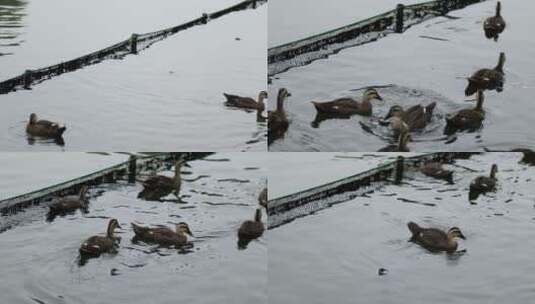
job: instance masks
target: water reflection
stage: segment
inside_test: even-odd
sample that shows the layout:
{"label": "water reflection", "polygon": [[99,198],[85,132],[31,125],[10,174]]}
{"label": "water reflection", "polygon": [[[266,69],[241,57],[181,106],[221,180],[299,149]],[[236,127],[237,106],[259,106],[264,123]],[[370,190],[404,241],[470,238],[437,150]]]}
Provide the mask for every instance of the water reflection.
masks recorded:
{"label": "water reflection", "polygon": [[0,0],[0,56],[11,55],[13,54],[13,47],[19,46],[22,41],[18,39],[19,35],[22,34],[21,28],[24,27],[23,20],[22,20],[25,15],[24,11],[26,8],[27,2],[18,0]]}

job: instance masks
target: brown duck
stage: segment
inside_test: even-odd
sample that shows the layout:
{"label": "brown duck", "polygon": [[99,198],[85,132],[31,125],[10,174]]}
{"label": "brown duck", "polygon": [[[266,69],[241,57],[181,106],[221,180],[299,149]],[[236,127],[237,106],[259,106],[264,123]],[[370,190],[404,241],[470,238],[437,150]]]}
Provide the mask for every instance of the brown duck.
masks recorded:
{"label": "brown duck", "polygon": [[448,170],[444,169],[443,164],[439,162],[430,162],[423,164],[420,168],[420,172],[427,176],[431,177],[436,179],[445,180],[451,184],[453,184],[453,171]]}
{"label": "brown duck", "polygon": [[135,239],[140,240],[147,243],[151,243],[158,244],[162,246],[173,246],[177,247],[182,246],[188,244],[188,239],[187,235],[194,236],[186,222],[182,222],[176,225],[176,232],[166,227],[151,228],[147,227],[143,227],[132,223],[132,227],[134,231],[135,235]]}
{"label": "brown duck", "polygon": [[262,214],[260,209],[256,209],[255,216],[254,220],[248,220],[242,223],[238,231],[238,235],[239,239],[250,240],[255,239],[261,236],[265,230],[264,225],[261,220],[261,216]]}
{"label": "brown duck", "polygon": [[469,83],[465,90],[465,95],[468,96],[472,95],[478,91],[489,90],[495,90],[499,92],[503,91],[503,87],[505,79],[503,68],[505,61],[505,53],[501,52],[499,58],[498,63],[496,67],[492,69],[481,69],[476,72],[470,77],[468,79]]}
{"label": "brown duck", "polygon": [[49,216],[53,216],[67,213],[76,211],[77,209],[81,209],[82,211],[87,212],[88,205],[89,203],[86,197],[86,195],[88,188],[85,184],[80,189],[80,190],[78,195],[72,195],[63,197],[59,199],[53,203],[49,205]]}
{"label": "brown duck", "polygon": [[362,101],[358,101],[354,99],[348,97],[335,99],[335,100],[324,102],[318,102],[312,101],[312,103],[316,109],[319,114],[337,115],[346,116],[358,114],[364,116],[368,116],[372,115],[372,109],[373,107],[371,101],[376,100],[383,100],[376,90],[371,88],[364,91]]}
{"label": "brown duck", "polygon": [[485,36],[489,39],[493,39],[496,41],[498,40],[499,36],[504,30],[506,26],[506,22],[501,15],[501,3],[502,2],[498,1],[496,7],[496,11],[495,16],[486,19],[483,25]]}
{"label": "brown duck", "polygon": [[53,138],[60,138],[66,129],[64,125],[46,120],[39,120],[36,114],[32,113],[30,117],[29,121],[26,127],[26,132],[30,135],[38,137]]}
{"label": "brown duck", "polygon": [[156,175],[149,178],[142,183],[144,189],[138,194],[138,198],[140,198],[151,201],[156,201],[161,199],[161,198],[173,193],[178,197],[180,192],[181,184],[181,167],[183,163],[182,158],[175,163],[175,172],[174,177],[170,177],[161,175]]}
{"label": "brown duck", "polygon": [[261,109],[263,111],[265,108],[264,99],[268,98],[268,95],[266,91],[261,91],[258,96],[258,102],[252,98],[248,97],[244,97],[223,93],[227,100],[226,103],[227,106],[235,107],[244,109],[257,110]]}
{"label": "brown duck", "polygon": [[474,131],[482,127],[482,123],[485,118],[485,112],[483,108],[484,95],[482,91],[478,91],[477,98],[477,104],[475,108],[469,109],[465,109],[461,110],[456,113],[452,114],[446,116],[446,125],[444,133],[448,135],[452,134],[460,130],[463,131],[463,130]]}
{"label": "brown duck", "polygon": [[258,198],[259,204],[260,205],[264,207],[267,211],[268,197],[268,195],[267,188],[264,188],[260,193]]}
{"label": "brown duck", "polygon": [[84,241],[79,249],[80,254],[83,256],[97,257],[104,253],[117,253],[116,246],[118,241],[120,241],[120,238],[114,236],[114,230],[117,228],[121,228],[117,220],[115,219],[111,219],[108,224],[106,236],[93,236]]}
{"label": "brown duck", "polygon": [[407,131],[403,131],[400,135],[397,144],[392,144],[382,148],[377,152],[410,152],[410,150],[407,146],[407,143],[412,140],[412,136]]}
{"label": "brown duck", "polygon": [[268,111],[268,145],[269,145],[278,139],[283,138],[289,126],[289,122],[286,115],[284,108],[284,101],[287,97],[292,95],[285,88],[281,88],[278,93],[277,102],[277,107],[275,111]]}
{"label": "brown duck", "polygon": [[445,251],[449,253],[454,253],[457,249],[458,245],[456,239],[458,238],[465,239],[465,237],[462,233],[459,228],[455,227],[450,228],[447,233],[439,229],[433,228],[422,228],[417,224],[413,222],[409,222],[408,227],[412,234],[411,242],[413,241],[430,251],[435,252]]}
{"label": "brown duck", "polygon": [[470,191],[473,192],[477,192],[482,193],[495,190],[496,188],[497,181],[496,174],[498,170],[497,164],[493,164],[491,168],[490,175],[488,176],[481,176],[477,177],[471,182],[470,187]]}

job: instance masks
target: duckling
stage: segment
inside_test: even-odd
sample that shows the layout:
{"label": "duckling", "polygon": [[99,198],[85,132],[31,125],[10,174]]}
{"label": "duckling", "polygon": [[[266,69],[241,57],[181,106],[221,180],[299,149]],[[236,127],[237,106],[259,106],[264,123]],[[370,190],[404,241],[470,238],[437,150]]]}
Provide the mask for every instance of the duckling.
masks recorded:
{"label": "duckling", "polygon": [[412,136],[407,131],[403,131],[399,136],[399,140],[397,145],[393,144],[389,145],[378,150],[378,152],[410,152],[410,150],[407,146],[407,143],[412,140]]}
{"label": "duckling", "polygon": [[292,95],[285,88],[281,88],[278,93],[277,102],[277,107],[275,111],[268,111],[268,146],[274,141],[283,137],[289,126],[289,122],[283,107],[284,101],[287,97]]}
{"label": "duckling", "polygon": [[258,96],[258,101],[256,101],[252,98],[248,97],[244,97],[223,93],[227,100],[226,103],[227,106],[235,107],[245,109],[257,110],[261,108],[262,112],[265,108],[264,99],[268,99],[268,95],[266,91],[261,91]]}
{"label": "duckling", "polygon": [[481,69],[476,72],[470,77],[468,79],[469,83],[465,90],[465,95],[468,96],[472,95],[478,91],[489,90],[495,90],[499,92],[503,91],[503,87],[505,79],[503,68],[505,61],[505,53],[501,52],[500,54],[498,63],[496,67],[492,69],[484,68],[486,69]]}
{"label": "duckling", "polygon": [[187,223],[181,222],[176,225],[176,232],[166,227],[152,228],[139,226],[133,223],[131,224],[135,234],[135,240],[140,240],[149,243],[159,244],[161,246],[172,246],[179,247],[188,244],[188,239],[187,235],[193,236],[193,235]]}
{"label": "duckling", "polygon": [[267,212],[268,197],[267,188],[264,188],[260,193],[258,198],[259,204],[259,205],[263,206],[266,210]]}
{"label": "duckling", "polygon": [[425,175],[430,177],[442,180],[446,180],[448,183],[453,184],[453,171],[447,170],[443,168],[443,164],[439,162],[430,162],[423,164],[420,168],[420,172],[421,172]]}
{"label": "duckling", "polygon": [[88,188],[85,184],[80,188],[79,195],[72,195],[63,197],[59,199],[55,202],[49,205],[49,211],[48,216],[51,221],[57,215],[64,214],[75,211],[80,208],[83,212],[87,212],[88,204],[89,203],[86,197],[86,195]]}
{"label": "duckling", "polygon": [[457,113],[446,116],[446,126],[444,132],[445,134],[450,135],[460,130],[467,130],[472,132],[480,128],[485,117],[485,112],[483,108],[484,95],[482,91],[478,91],[477,98],[477,104],[475,108],[471,109],[464,109],[457,112]]}
{"label": "duckling", "polygon": [[481,176],[477,177],[471,182],[470,187],[470,192],[477,192],[482,193],[495,190],[497,181],[496,174],[498,170],[497,164],[493,164],[491,168],[490,175],[491,176]]}
{"label": "duckling", "polygon": [[260,237],[263,233],[265,229],[261,219],[262,214],[260,209],[256,209],[255,216],[254,220],[248,220],[242,223],[238,231],[238,235],[239,239],[251,240]]}
{"label": "duckling", "polygon": [[409,222],[408,227],[412,234],[411,242],[413,241],[432,252],[446,251],[448,253],[454,253],[457,249],[458,245],[457,243],[456,238],[466,239],[458,227],[452,227],[446,234],[444,231],[434,228],[422,228],[417,224],[413,222]]}
{"label": "duckling", "polygon": [[108,224],[106,236],[93,236],[84,241],[80,247],[79,251],[82,257],[97,257],[104,253],[117,253],[116,246],[118,241],[120,241],[120,238],[114,236],[114,230],[117,228],[121,228],[117,220],[115,219],[111,219]]}
{"label": "duckling", "polygon": [[181,184],[181,167],[184,161],[181,159],[175,163],[175,174],[173,178],[161,175],[156,175],[149,178],[143,182],[144,189],[138,194],[138,198],[140,198],[151,201],[156,201],[161,199],[161,198],[173,193],[178,197],[180,192]]}
{"label": "duckling", "polygon": [[498,1],[496,7],[496,12],[495,16],[487,18],[484,23],[483,26],[485,34],[485,36],[489,39],[493,38],[496,42],[498,40],[499,36],[504,30],[506,26],[506,22],[505,21],[501,15],[501,3],[502,2]]}
{"label": "duckling", "polygon": [[368,116],[372,115],[372,109],[373,107],[371,102],[375,99],[379,100],[383,100],[376,90],[371,88],[364,91],[362,101],[360,102],[348,97],[335,99],[335,100],[324,102],[317,102],[313,101],[311,102],[316,109],[318,113],[334,115],[340,115],[344,116],[357,114],[364,116]]}
{"label": "duckling", "polygon": [[46,120],[38,120],[36,113],[31,113],[29,121],[26,127],[26,131],[29,135],[33,136],[49,138],[60,138],[66,129],[64,125]]}

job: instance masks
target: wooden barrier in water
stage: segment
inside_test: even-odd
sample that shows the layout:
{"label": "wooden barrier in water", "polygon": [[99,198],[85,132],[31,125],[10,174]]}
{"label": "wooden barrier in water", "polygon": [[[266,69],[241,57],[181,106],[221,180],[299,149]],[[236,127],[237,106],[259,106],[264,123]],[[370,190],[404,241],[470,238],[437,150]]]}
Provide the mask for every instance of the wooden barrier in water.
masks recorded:
{"label": "wooden barrier in water", "polygon": [[434,17],[445,15],[454,10],[462,9],[470,5],[488,0],[435,0],[411,5],[398,4],[395,9],[373,17],[315,35],[277,46],[268,49],[268,75],[273,76],[294,67],[302,66],[336,53],[343,49],[356,46],[375,41],[391,33],[402,33],[414,25]]}
{"label": "wooden barrier in water", "polygon": [[78,193],[82,185],[87,185],[92,186],[104,183],[114,183],[125,176],[129,183],[135,183],[138,175],[142,172],[150,170],[155,171],[161,169],[172,160],[181,158],[185,160],[195,160],[209,155],[211,153],[197,152],[176,152],[172,153],[152,153],[148,155],[131,155],[128,160],[119,164],[58,184],[6,199],[0,201],[0,214],[5,215],[17,212],[27,207],[40,204],[42,202],[49,201],[55,198]]}
{"label": "wooden barrier in water", "polygon": [[0,82],[0,94],[7,94],[18,89],[30,89],[32,85],[35,85],[65,73],[75,71],[89,65],[97,64],[105,60],[112,59],[121,59],[130,54],[137,54],[141,51],[146,49],[153,44],[181,31],[188,29],[192,27],[206,24],[210,21],[231,13],[249,9],[249,8],[256,9],[258,4],[262,4],[267,2],[267,0],[246,0],[229,7],[209,14],[205,13],[200,17],[183,24],[152,32],[143,34],[133,34],[127,39],[108,47],[74,59],[54,65],[43,68],[32,70],[28,70],[18,76]]}
{"label": "wooden barrier in water", "polygon": [[439,161],[445,163],[450,163],[459,158],[466,158],[476,153],[464,152],[460,153],[448,152],[425,154],[412,157],[406,157],[400,156],[394,161],[383,164],[375,168],[325,184],[278,198],[269,200],[268,205],[268,229],[274,228],[290,222],[297,218],[319,211],[335,204],[344,202],[373,191],[378,188],[389,183],[392,184],[401,185],[403,180],[404,172],[413,169],[418,168],[426,162],[433,161]]}

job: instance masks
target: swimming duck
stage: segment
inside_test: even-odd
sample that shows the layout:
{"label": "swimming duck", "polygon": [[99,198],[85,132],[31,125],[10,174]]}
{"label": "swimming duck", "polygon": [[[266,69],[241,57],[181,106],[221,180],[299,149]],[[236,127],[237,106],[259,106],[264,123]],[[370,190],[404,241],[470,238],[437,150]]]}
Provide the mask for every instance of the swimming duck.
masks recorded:
{"label": "swimming duck", "polygon": [[84,241],[79,249],[81,256],[86,257],[97,257],[104,253],[117,253],[116,246],[118,241],[120,241],[120,238],[114,236],[114,230],[117,228],[121,228],[117,220],[115,219],[111,219],[108,224],[106,236],[93,236]]}
{"label": "swimming duck", "polygon": [[260,237],[263,233],[265,229],[261,219],[262,214],[260,209],[256,209],[255,216],[254,220],[248,220],[242,223],[238,231],[238,235],[239,239],[251,240]]}
{"label": "swimming duck", "polygon": [[258,198],[259,204],[265,208],[267,211],[268,197],[267,188],[264,188],[260,193]]}
{"label": "swimming duck", "polygon": [[446,125],[444,133],[448,135],[452,134],[459,130],[463,130],[474,131],[480,128],[485,117],[485,112],[483,108],[484,95],[482,91],[478,91],[477,96],[477,104],[475,108],[471,109],[464,109],[457,112],[457,113],[446,116]]}
{"label": "swimming duck", "polygon": [[364,91],[362,101],[360,102],[348,97],[335,99],[335,100],[324,102],[318,102],[312,101],[312,103],[316,109],[318,113],[334,115],[340,115],[344,116],[357,114],[364,116],[368,116],[372,115],[372,109],[373,107],[371,102],[375,99],[379,100],[383,100],[376,90],[371,88]]}
{"label": "swimming duck", "polygon": [[448,181],[448,183],[453,184],[453,171],[447,170],[443,168],[443,164],[439,162],[430,162],[423,164],[420,168],[420,172],[427,176],[438,179]]}
{"label": "swimming duck", "polygon": [[491,176],[481,176],[477,177],[471,182],[470,187],[470,192],[477,192],[482,193],[495,190],[497,181],[496,174],[498,170],[497,164],[493,164],[491,168],[490,175]]}
{"label": "swimming duck", "polygon": [[505,55],[502,51],[500,54],[498,63],[496,67],[492,69],[484,68],[486,69],[481,69],[476,72],[470,77],[468,79],[469,83],[465,90],[465,95],[468,96],[472,95],[478,91],[489,90],[495,90],[499,92],[503,91],[504,79],[504,73],[503,68],[505,61]]}
{"label": "swimming duck", "polygon": [[83,212],[87,212],[88,204],[89,203],[86,197],[85,198],[88,188],[85,184],[80,189],[80,190],[78,195],[72,195],[63,197],[59,199],[55,202],[49,205],[49,211],[48,215],[51,220],[57,215],[64,214],[75,211],[80,208]]}
{"label": "swimming duck", "polygon": [[235,107],[245,109],[257,110],[261,108],[262,112],[265,108],[264,99],[268,98],[268,95],[266,91],[261,91],[258,96],[258,101],[256,101],[252,98],[248,97],[244,97],[223,93],[227,100],[226,103],[227,106]]}
{"label": "swimming duck", "polygon": [[35,113],[31,113],[29,121],[26,127],[26,132],[30,135],[39,137],[54,138],[60,138],[66,129],[64,125],[46,120],[39,120]]}
{"label": "swimming duck", "polygon": [[268,111],[268,146],[275,140],[283,137],[289,126],[289,122],[285,113],[283,105],[286,98],[292,95],[285,88],[281,88],[278,93],[277,102],[277,107],[275,111]]}
{"label": "swimming duck", "polygon": [[147,227],[143,227],[132,223],[132,227],[134,231],[135,235],[135,239],[141,240],[145,242],[150,243],[158,244],[162,246],[172,246],[179,247],[188,244],[188,239],[187,235],[194,236],[186,222],[182,222],[176,225],[176,232],[166,227],[151,228]]}
{"label": "swimming duck", "polygon": [[[431,121],[433,114],[433,112],[436,106],[436,101],[424,107],[425,106],[420,105],[416,105],[411,107],[405,111],[403,109],[401,106],[397,105],[392,106],[387,114],[381,121],[382,125],[383,124],[393,117],[398,117],[402,119],[406,124],[410,132],[421,130],[425,128]],[[399,130],[393,130],[398,134],[399,134]]]}
{"label": "swimming duck", "polygon": [[180,192],[181,184],[181,167],[184,161],[181,159],[175,163],[175,174],[173,178],[161,175],[156,175],[149,178],[142,183],[144,188],[138,195],[138,197],[146,200],[153,201],[160,200],[161,198],[173,193],[178,197]]}
{"label": "swimming duck", "polygon": [[407,143],[412,140],[412,136],[407,131],[403,131],[400,135],[399,137],[398,144],[392,144],[382,148],[377,152],[410,152],[410,150],[407,146]]}
{"label": "swimming duck", "polygon": [[505,21],[501,15],[501,3],[502,2],[498,1],[496,7],[496,12],[495,16],[487,18],[484,23],[483,26],[485,34],[485,36],[489,39],[493,38],[496,42],[498,40],[499,36],[504,30],[506,26],[506,22]]}
{"label": "swimming duck", "polygon": [[417,224],[413,222],[409,222],[408,227],[412,234],[411,240],[417,243],[423,247],[433,252],[444,251],[451,253],[456,251],[458,245],[456,239],[457,238],[465,239],[465,237],[462,233],[458,227],[453,227],[449,229],[447,233],[441,230],[434,228],[422,228]]}

